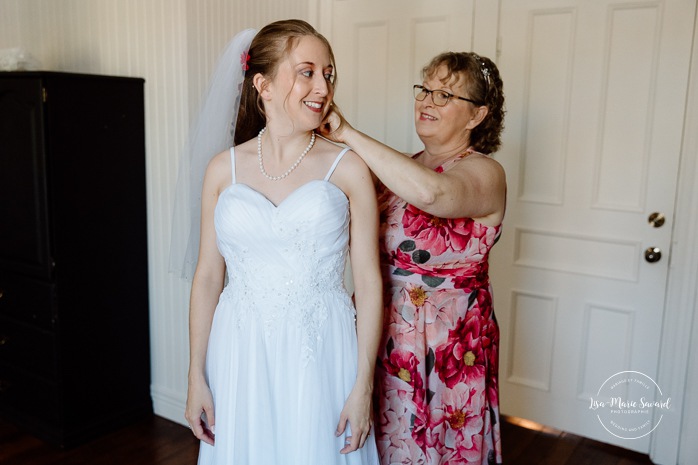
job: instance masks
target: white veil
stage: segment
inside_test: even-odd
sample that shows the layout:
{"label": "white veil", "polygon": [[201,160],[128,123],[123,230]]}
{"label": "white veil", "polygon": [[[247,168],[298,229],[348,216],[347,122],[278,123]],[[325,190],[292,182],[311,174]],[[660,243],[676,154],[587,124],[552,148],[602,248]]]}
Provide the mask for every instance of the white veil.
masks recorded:
{"label": "white veil", "polygon": [[235,127],[240,103],[240,96],[247,66],[246,59],[250,44],[257,31],[248,29],[237,34],[227,46],[221,56],[211,79],[200,113],[190,132],[186,148],[181,157],[176,188],[170,249],[170,259],[169,270],[190,281],[193,277],[198,257],[200,237],[201,203],[201,193],[204,174],[209,161],[215,155],[227,149],[233,145]]}

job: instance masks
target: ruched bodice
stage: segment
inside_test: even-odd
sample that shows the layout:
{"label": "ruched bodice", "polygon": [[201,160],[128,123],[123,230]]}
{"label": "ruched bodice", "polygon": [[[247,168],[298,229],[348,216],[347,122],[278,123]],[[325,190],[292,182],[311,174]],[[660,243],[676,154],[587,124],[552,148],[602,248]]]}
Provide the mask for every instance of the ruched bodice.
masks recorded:
{"label": "ruched bodice", "polygon": [[348,243],[348,200],[341,190],[329,181],[313,180],[293,191],[283,202],[276,206],[263,195],[245,184],[233,184],[221,194],[215,213],[215,224],[219,250],[226,260],[233,291],[248,289],[283,292],[295,278],[297,286],[302,281],[312,287],[322,286],[341,287],[341,275]]}

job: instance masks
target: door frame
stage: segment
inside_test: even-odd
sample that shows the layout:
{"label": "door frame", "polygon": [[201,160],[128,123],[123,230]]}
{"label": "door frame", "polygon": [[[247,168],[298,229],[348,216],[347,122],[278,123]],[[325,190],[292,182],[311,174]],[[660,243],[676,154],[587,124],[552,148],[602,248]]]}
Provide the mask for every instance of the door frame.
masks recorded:
{"label": "door frame", "polygon": [[[695,288],[698,278],[698,228],[698,130],[698,73],[698,8],[696,8],[693,42],[680,164],[674,227],[672,234],[672,247],[667,284],[657,381],[663,391],[672,398],[674,408],[663,412],[662,426],[653,433],[650,445],[650,458],[658,464],[698,463],[698,447],[693,447],[698,431],[698,400],[687,396],[686,388],[688,384],[698,384],[698,346],[692,347],[692,342],[698,344],[698,293]],[[308,0],[308,19],[319,31],[331,38],[332,20],[332,0]]]}
{"label": "door frame", "polygon": [[698,433],[698,399],[693,399],[688,395],[687,387],[698,382],[698,368],[696,364],[698,349],[691,343],[698,343],[698,296],[696,290],[698,279],[698,237],[695,233],[698,229],[698,123],[698,8],[696,8],[691,62],[690,66],[679,174],[672,238],[672,249],[670,259],[658,371],[658,384],[673,401],[674,408],[666,412],[662,420],[663,426],[655,430],[650,445],[650,458],[658,464],[698,463],[698,448],[694,443]]}

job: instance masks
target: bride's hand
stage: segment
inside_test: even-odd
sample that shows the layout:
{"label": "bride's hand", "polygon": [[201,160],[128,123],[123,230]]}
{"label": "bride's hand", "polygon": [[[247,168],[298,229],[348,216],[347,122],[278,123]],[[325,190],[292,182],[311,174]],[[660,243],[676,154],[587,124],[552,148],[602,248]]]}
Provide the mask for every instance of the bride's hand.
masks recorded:
{"label": "bride's hand", "polygon": [[351,436],[347,436],[347,441],[344,448],[340,450],[340,454],[346,454],[362,448],[371,432],[372,423],[372,402],[371,391],[360,390],[355,387],[350,394],[340,415],[340,420],[337,426],[336,436],[340,436],[346,432],[347,423],[349,423]]}
{"label": "bride's hand", "polygon": [[194,435],[199,439],[211,445],[214,445],[215,439],[215,420],[212,395],[208,385],[202,380],[197,382],[190,382],[188,392],[185,413],[185,417]]}

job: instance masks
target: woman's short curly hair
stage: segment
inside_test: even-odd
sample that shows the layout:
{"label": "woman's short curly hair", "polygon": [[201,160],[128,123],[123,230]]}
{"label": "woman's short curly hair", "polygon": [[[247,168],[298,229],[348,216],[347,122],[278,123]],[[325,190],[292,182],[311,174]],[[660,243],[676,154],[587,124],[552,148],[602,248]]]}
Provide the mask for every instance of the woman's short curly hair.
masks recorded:
{"label": "woman's short curly hair", "polygon": [[479,152],[489,154],[497,151],[501,144],[501,136],[504,126],[504,117],[505,113],[504,102],[503,83],[499,71],[496,66],[490,59],[471,52],[445,52],[434,57],[428,65],[423,68],[422,73],[424,79],[434,77],[441,66],[445,67],[447,72],[445,76],[439,76],[443,83],[450,82],[453,77],[464,80],[464,86],[467,90],[467,97],[488,108],[488,113],[484,120],[470,132],[470,145]]}

